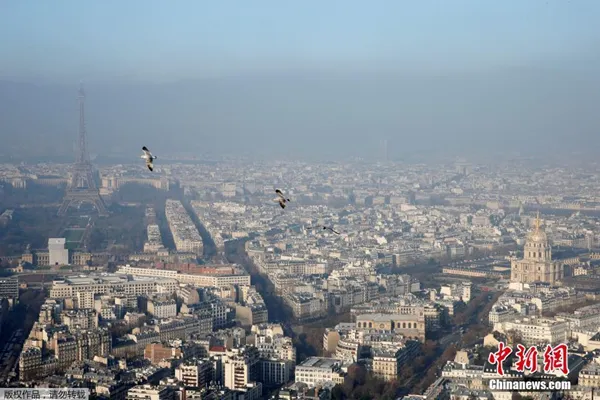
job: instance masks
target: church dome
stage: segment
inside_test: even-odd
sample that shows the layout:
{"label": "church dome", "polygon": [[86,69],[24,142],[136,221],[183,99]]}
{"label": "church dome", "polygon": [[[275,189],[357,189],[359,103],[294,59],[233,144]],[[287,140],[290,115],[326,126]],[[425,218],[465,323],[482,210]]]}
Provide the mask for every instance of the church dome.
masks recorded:
{"label": "church dome", "polygon": [[532,243],[539,243],[544,244],[548,242],[547,236],[546,233],[541,230],[535,230],[527,235],[527,242]]}
{"label": "church dome", "polygon": [[528,234],[527,238],[527,242],[530,244],[546,244],[548,243],[548,239],[546,234],[540,227],[540,225],[539,212],[535,222],[535,226],[533,231]]}

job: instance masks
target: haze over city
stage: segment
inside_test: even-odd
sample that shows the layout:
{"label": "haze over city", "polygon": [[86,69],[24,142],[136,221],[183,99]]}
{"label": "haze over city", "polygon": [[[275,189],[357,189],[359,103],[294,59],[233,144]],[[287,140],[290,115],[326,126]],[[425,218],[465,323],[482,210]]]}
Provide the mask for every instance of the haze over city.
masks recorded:
{"label": "haze over city", "polygon": [[175,400],[593,400],[600,385],[600,133],[600,2],[596,0],[530,0],[232,1],[0,0],[0,399]]}
{"label": "haze over city", "polygon": [[600,143],[596,106],[600,100],[600,3],[593,1],[448,1],[446,2],[379,1],[375,3],[310,1],[299,4],[265,1],[248,4],[226,1],[210,4],[200,2],[118,1],[4,2],[0,5],[0,36],[9,39],[0,41],[0,131],[3,155],[16,157],[41,156],[71,157],[77,130],[76,90],[80,80],[85,81],[88,140],[91,153],[122,157],[137,152],[142,141],[167,154],[191,153],[336,160],[357,156],[371,161],[381,156],[381,141],[387,140],[390,159],[410,159],[417,155],[480,156],[501,152],[543,155],[568,151],[590,151]]}

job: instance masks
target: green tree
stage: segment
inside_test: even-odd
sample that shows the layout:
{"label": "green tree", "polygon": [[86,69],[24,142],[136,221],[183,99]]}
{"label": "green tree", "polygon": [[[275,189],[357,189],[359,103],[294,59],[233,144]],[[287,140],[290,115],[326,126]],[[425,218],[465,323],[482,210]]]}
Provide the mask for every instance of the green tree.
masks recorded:
{"label": "green tree", "polygon": [[346,397],[343,389],[341,385],[336,385],[333,389],[331,393],[332,397],[333,400],[344,400]]}

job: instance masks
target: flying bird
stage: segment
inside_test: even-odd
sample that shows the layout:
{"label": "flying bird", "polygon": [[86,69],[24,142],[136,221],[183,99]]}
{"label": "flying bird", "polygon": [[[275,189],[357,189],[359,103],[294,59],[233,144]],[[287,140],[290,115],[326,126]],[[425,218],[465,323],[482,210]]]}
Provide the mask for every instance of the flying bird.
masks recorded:
{"label": "flying bird", "polygon": [[329,230],[334,233],[339,235],[340,233],[336,231],[331,227],[323,226],[316,226],[314,227],[308,227],[305,229],[317,229],[322,228],[324,230]]}
{"label": "flying bird", "polygon": [[273,201],[277,201],[283,210],[286,206],[286,203],[291,201],[290,199],[285,197],[282,192],[281,190],[277,189],[275,191],[278,197]]}
{"label": "flying bird", "polygon": [[146,160],[146,164],[149,170],[153,172],[153,161],[158,158],[157,157],[152,155],[152,154],[145,145],[144,147],[143,145],[142,149],[144,153],[141,157],[141,158]]}

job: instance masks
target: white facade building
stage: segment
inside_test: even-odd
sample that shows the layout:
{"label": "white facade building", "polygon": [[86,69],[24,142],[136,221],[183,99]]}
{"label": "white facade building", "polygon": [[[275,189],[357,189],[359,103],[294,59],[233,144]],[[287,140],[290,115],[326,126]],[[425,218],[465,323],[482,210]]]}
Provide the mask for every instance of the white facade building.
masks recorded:
{"label": "white facade building", "polygon": [[65,248],[66,244],[66,238],[48,238],[49,263],[51,266],[58,265],[69,265],[69,251]]}
{"label": "white facade building", "polygon": [[543,318],[524,318],[519,320],[500,322],[494,324],[494,330],[506,335],[510,330],[518,333],[524,343],[528,345],[534,345],[546,343],[554,344],[564,343],[568,340],[569,324],[567,321],[560,321],[555,319]]}
{"label": "white facade building", "polygon": [[314,387],[319,384],[327,382],[343,383],[343,374],[341,369],[342,361],[338,359],[319,357],[310,357],[301,364],[296,367],[295,382],[301,382],[306,384],[310,387]]}

